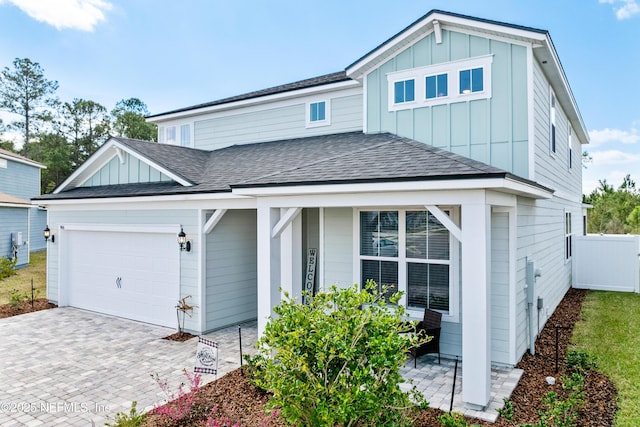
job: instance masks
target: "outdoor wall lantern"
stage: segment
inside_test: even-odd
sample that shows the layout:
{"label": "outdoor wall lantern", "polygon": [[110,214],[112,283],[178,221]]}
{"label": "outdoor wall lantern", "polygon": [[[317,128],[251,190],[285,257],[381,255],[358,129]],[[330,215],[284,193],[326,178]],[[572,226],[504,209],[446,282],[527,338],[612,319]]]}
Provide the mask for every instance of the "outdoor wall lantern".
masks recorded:
{"label": "outdoor wall lantern", "polygon": [[181,229],[179,233],[178,234],[178,241],[181,251],[185,251],[190,252],[191,250],[191,242],[187,240],[186,235],[184,232],[182,226]]}
{"label": "outdoor wall lantern", "polygon": [[55,241],[55,237],[51,232],[51,231],[47,225],[45,229],[43,230],[43,234],[46,241],[49,241],[50,238],[51,243],[54,243]]}

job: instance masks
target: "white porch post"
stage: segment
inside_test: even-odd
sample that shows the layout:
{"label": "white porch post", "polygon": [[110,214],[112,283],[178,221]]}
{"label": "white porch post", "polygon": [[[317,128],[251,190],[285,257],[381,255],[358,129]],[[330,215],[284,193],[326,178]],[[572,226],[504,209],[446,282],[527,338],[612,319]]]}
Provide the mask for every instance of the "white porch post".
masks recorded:
{"label": "white porch post", "polygon": [[280,283],[280,243],[278,237],[272,238],[272,229],[279,219],[279,209],[274,209],[267,205],[259,203],[257,211],[257,297],[258,303],[257,312],[258,334],[261,335],[265,328],[268,316],[272,315],[272,308],[278,304],[280,300],[280,295],[279,291]]}
{"label": "white porch post", "polygon": [[490,233],[491,227],[491,208],[483,200],[468,204],[462,204],[462,311],[462,358],[463,368],[462,391],[462,399],[465,405],[473,409],[485,408],[490,399],[491,375],[491,339],[490,335],[491,321],[490,305],[491,239]]}
{"label": "white porch post", "polygon": [[[302,215],[298,213],[289,223],[285,228],[280,235],[280,248],[281,258],[280,262],[281,276],[281,287],[283,292],[288,292],[291,297],[299,297],[302,290]],[[285,209],[281,209],[281,217],[288,211]]]}

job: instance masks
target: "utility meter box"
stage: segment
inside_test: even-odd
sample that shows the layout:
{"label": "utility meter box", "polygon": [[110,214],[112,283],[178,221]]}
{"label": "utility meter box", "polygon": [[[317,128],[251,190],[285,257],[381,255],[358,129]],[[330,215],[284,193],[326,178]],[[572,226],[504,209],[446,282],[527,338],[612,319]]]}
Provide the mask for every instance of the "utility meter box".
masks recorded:
{"label": "utility meter box", "polygon": [[21,246],[23,245],[23,241],[22,232],[12,232],[11,235],[11,242],[13,246]]}

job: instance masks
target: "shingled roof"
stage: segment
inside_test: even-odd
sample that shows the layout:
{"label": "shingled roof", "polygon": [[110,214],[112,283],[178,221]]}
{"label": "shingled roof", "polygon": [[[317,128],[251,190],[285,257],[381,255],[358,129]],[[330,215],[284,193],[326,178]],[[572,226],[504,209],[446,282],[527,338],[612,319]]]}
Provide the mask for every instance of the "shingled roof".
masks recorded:
{"label": "shingled roof", "polygon": [[230,192],[235,188],[293,185],[341,184],[352,183],[493,178],[508,178],[546,189],[535,183],[515,176],[504,170],[419,142],[387,133],[375,134],[365,134],[361,132],[345,133],[232,146],[212,151],[208,151],[121,138],[115,139],[150,160],[178,174],[194,185],[184,186],[174,182],[144,183],[87,187],[80,187],[54,194],[40,196],[37,200],[99,198]]}
{"label": "shingled roof", "polygon": [[332,73],[302,80],[255,91],[247,93],[187,107],[181,108],[158,114],[147,116],[147,118],[155,118],[171,114],[215,106],[234,102],[247,100],[269,95],[273,95],[290,91],[309,88],[328,84],[351,80],[347,75],[345,71],[341,71]]}

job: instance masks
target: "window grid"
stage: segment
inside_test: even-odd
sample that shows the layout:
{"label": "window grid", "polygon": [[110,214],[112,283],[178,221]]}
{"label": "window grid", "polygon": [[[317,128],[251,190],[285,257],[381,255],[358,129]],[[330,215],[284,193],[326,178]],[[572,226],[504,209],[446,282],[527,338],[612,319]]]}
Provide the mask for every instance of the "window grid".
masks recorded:
{"label": "window grid", "polygon": [[572,223],[571,225],[572,217],[571,212],[565,212],[565,262],[572,258],[572,233],[571,235]]}
{"label": "window grid", "polygon": [[443,73],[441,74],[433,75],[425,77],[426,93],[426,99],[431,99],[448,96],[448,73]]}
{"label": "window grid", "polygon": [[394,83],[394,100],[396,104],[411,102],[415,100],[415,79],[408,79],[406,80],[402,80]]}
{"label": "window grid", "polygon": [[551,93],[550,112],[550,149],[552,153],[556,153],[556,101],[555,96]]}
{"label": "window grid", "polygon": [[326,104],[324,100],[320,102],[310,103],[310,122],[322,121],[326,120]]}

